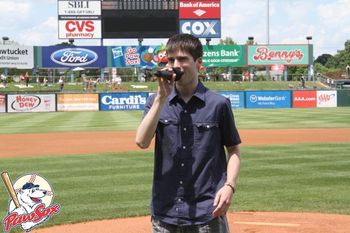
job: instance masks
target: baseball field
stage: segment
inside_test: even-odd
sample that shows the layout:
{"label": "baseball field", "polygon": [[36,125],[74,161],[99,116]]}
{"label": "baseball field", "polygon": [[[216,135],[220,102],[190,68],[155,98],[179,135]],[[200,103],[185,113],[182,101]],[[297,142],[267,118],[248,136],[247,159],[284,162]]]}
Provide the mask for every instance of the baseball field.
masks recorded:
{"label": "baseball field", "polygon": [[[54,202],[62,205],[60,214],[47,221],[42,228],[32,232],[120,232],[137,233],[150,232],[149,203],[152,179],[153,159],[152,147],[146,150],[140,150],[134,144],[134,134],[143,113],[139,111],[123,112],[75,112],[0,114],[0,171],[7,170],[13,180],[27,173],[37,173],[46,178],[51,183],[55,195]],[[235,119],[242,138],[242,166],[236,193],[228,215],[231,232],[268,233],[341,233],[350,232],[350,108],[316,108],[314,109],[266,109],[262,110],[244,109],[234,110]],[[4,185],[0,185],[0,217],[5,218],[9,198]],[[13,231],[20,232],[20,228]]]}

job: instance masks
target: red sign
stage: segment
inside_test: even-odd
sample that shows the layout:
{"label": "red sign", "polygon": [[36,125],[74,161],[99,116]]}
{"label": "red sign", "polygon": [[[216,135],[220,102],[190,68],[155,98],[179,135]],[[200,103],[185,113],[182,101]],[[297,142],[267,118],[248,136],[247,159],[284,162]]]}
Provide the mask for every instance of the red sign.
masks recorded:
{"label": "red sign", "polygon": [[221,17],[220,8],[220,0],[214,0],[212,1],[208,0],[196,1],[186,0],[182,0],[180,1],[179,10],[179,19],[220,19]]}
{"label": "red sign", "polygon": [[271,68],[272,71],[284,71],[285,70],[285,66],[281,64],[274,64],[276,65],[272,65]]}
{"label": "red sign", "polygon": [[293,108],[313,108],[317,106],[317,98],[316,91],[293,91]]}

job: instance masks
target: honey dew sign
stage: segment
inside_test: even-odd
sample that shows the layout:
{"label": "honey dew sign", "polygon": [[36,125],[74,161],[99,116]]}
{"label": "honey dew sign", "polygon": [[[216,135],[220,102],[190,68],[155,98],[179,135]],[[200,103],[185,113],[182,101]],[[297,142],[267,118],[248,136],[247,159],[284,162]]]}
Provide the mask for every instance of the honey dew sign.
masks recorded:
{"label": "honey dew sign", "polygon": [[271,65],[280,64],[288,66],[293,65],[309,65],[309,49],[308,45],[268,45],[270,46],[264,45],[257,46],[248,46],[247,53],[248,61],[248,65]]}

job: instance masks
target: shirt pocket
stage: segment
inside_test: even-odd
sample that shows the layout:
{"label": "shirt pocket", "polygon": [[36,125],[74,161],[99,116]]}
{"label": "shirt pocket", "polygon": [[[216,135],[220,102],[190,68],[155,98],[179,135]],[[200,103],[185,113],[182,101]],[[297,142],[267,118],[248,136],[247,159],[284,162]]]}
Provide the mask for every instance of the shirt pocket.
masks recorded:
{"label": "shirt pocket", "polygon": [[199,123],[194,123],[194,136],[195,148],[200,149],[206,151],[211,151],[211,149],[217,147],[216,143],[220,143],[220,139],[219,126],[218,122],[197,122]]}
{"label": "shirt pocket", "polygon": [[179,124],[178,120],[172,119],[167,119],[161,118],[159,121],[157,131],[157,137],[159,141],[162,146],[162,150],[174,155],[175,152],[176,154],[176,150],[178,142],[178,136]]}

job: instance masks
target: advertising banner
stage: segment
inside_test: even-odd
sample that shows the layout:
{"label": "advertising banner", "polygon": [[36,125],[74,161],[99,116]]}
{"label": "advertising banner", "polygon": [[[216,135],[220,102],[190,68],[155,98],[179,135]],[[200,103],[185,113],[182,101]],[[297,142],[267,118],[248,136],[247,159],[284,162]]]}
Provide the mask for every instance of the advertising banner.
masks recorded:
{"label": "advertising banner", "polygon": [[59,20],[58,24],[59,26],[59,39],[67,39],[71,38],[78,39],[98,39],[102,37],[101,30],[102,32],[101,25],[101,20],[84,19],[77,20],[79,19],[70,19],[68,20]]}
{"label": "advertising banner", "polygon": [[244,108],[244,92],[242,91],[238,91],[232,92],[227,91],[223,92],[217,92],[221,95],[229,99],[230,99],[232,109],[233,108]]}
{"label": "advertising banner", "polygon": [[271,46],[263,45],[249,45],[248,48],[248,55],[247,53],[248,61],[248,65],[273,65],[277,64],[288,65],[309,65],[309,52],[308,45],[269,45]]}
{"label": "advertising banner", "polygon": [[291,91],[246,91],[246,107],[249,108],[290,108],[291,106]]}
{"label": "advertising banner", "polygon": [[112,67],[140,67],[153,68],[161,64],[167,64],[168,61],[166,55],[165,46],[124,46],[112,47],[109,52],[110,52],[112,61]]}
{"label": "advertising banner", "polygon": [[292,104],[293,108],[315,108],[316,106],[316,91],[294,91],[292,92],[293,98],[293,102]]}
{"label": "advertising banner", "polygon": [[337,93],[337,104],[338,108],[340,106],[350,106],[350,90],[338,90]]}
{"label": "advertising banner", "polygon": [[96,0],[74,1],[58,0],[58,31],[59,39],[66,39],[70,38],[81,39],[94,39],[102,37],[101,18],[101,0]]}
{"label": "advertising banner", "polygon": [[106,60],[107,54],[106,56],[107,51],[106,47],[98,46],[74,47],[76,46],[50,46],[46,47],[42,47],[42,64],[43,68],[56,68],[63,67],[67,68],[84,67],[93,67],[100,68],[108,66]]}
{"label": "advertising banner", "polygon": [[100,107],[101,111],[107,111],[128,110],[144,110],[147,98],[148,98],[148,93],[144,92],[130,92],[126,93],[116,93],[100,94]]}
{"label": "advertising banner", "polygon": [[6,45],[0,45],[0,68],[7,68],[28,69],[32,69],[34,66],[34,50],[32,46],[28,46]]}
{"label": "advertising banner", "polygon": [[201,38],[221,38],[221,22],[220,20],[216,20],[206,19],[205,20],[201,19],[197,19],[193,20],[179,20],[180,26],[179,25],[180,32],[186,34],[190,34],[196,37]]}
{"label": "advertising banner", "polygon": [[55,112],[56,96],[55,94],[33,94],[13,95],[9,94],[7,97],[7,104],[8,112]]}
{"label": "advertising banner", "polygon": [[220,0],[206,1],[205,0],[201,1],[181,0],[179,4],[179,19],[219,19],[221,18],[220,9]]}
{"label": "advertising banner", "polygon": [[2,113],[6,112],[6,95],[4,95],[0,94],[0,113]]}
{"label": "advertising banner", "polygon": [[211,45],[207,46],[203,46],[203,66],[210,67],[223,67],[230,66],[239,67],[246,66],[246,47],[241,45]]}
{"label": "advertising banner", "polygon": [[317,91],[317,107],[337,107],[337,91]]}
{"label": "advertising banner", "polygon": [[99,109],[98,98],[98,94],[58,94],[57,97],[57,111],[98,111]]}

